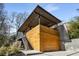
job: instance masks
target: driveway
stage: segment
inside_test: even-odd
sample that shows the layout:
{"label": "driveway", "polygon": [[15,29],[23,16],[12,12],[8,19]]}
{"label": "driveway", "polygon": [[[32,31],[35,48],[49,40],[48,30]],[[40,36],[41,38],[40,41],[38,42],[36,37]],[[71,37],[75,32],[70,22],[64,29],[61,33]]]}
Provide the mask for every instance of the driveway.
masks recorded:
{"label": "driveway", "polygon": [[29,56],[79,56],[79,49],[77,50],[73,50],[63,51],[51,52],[46,52],[39,54],[31,54],[33,55],[30,54]]}

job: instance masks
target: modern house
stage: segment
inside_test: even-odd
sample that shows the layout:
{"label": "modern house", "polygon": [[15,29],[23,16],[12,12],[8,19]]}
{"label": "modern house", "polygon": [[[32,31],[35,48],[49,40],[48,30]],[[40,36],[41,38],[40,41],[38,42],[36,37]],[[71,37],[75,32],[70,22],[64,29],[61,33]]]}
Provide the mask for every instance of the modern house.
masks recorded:
{"label": "modern house", "polygon": [[41,7],[39,6],[37,6],[26,20],[21,26],[18,30],[18,32],[20,32],[24,34],[21,36],[25,36],[24,40],[23,38],[22,38],[26,51],[27,49],[31,49],[43,52],[46,51],[55,51],[64,50],[65,48],[64,44],[65,42],[69,42],[70,40],[67,34],[66,29],[64,24],[56,27],[54,29],[53,26],[58,24],[62,22],[62,21],[57,18],[49,13]]}

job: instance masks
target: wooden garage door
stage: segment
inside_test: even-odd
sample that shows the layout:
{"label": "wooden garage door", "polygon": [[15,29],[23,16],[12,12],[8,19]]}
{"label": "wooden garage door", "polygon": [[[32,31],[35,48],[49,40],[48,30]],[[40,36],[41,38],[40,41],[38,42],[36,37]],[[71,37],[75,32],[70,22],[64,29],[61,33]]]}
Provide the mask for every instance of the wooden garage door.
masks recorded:
{"label": "wooden garage door", "polygon": [[41,26],[41,27],[40,31],[41,29],[40,33],[41,41],[40,39],[41,43],[41,51],[56,51],[60,49],[60,39],[58,31],[55,30],[44,26]]}
{"label": "wooden garage door", "polygon": [[60,40],[58,31],[55,30],[42,25],[38,25],[26,33],[26,36],[30,44],[34,50],[43,51],[41,52],[46,51],[55,51],[60,49]]}

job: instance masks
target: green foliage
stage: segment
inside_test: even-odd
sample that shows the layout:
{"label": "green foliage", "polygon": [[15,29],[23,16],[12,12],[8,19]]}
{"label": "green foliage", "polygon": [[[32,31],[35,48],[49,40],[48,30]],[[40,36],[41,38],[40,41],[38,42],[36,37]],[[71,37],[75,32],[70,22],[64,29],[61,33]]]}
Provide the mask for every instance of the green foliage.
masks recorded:
{"label": "green foliage", "polygon": [[68,23],[68,27],[69,33],[70,38],[79,38],[79,16],[76,17],[75,17]]}

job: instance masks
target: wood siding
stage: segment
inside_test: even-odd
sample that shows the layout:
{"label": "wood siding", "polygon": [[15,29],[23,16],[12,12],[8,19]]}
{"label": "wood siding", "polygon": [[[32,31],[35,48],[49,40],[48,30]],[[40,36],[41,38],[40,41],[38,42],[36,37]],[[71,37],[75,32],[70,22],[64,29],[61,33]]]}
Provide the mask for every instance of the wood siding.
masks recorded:
{"label": "wood siding", "polygon": [[40,39],[41,47],[41,51],[56,51],[60,49],[60,39],[58,31],[55,30],[44,26],[40,26],[40,37],[41,41]]}
{"label": "wood siding", "polygon": [[31,30],[26,33],[26,35],[27,39],[34,50],[40,50],[40,28],[41,27],[37,26],[35,27]]}
{"label": "wood siding", "polygon": [[58,31],[55,30],[42,25],[38,25],[26,33],[26,36],[29,42],[34,50],[43,51],[55,51],[60,49],[60,39]]}

